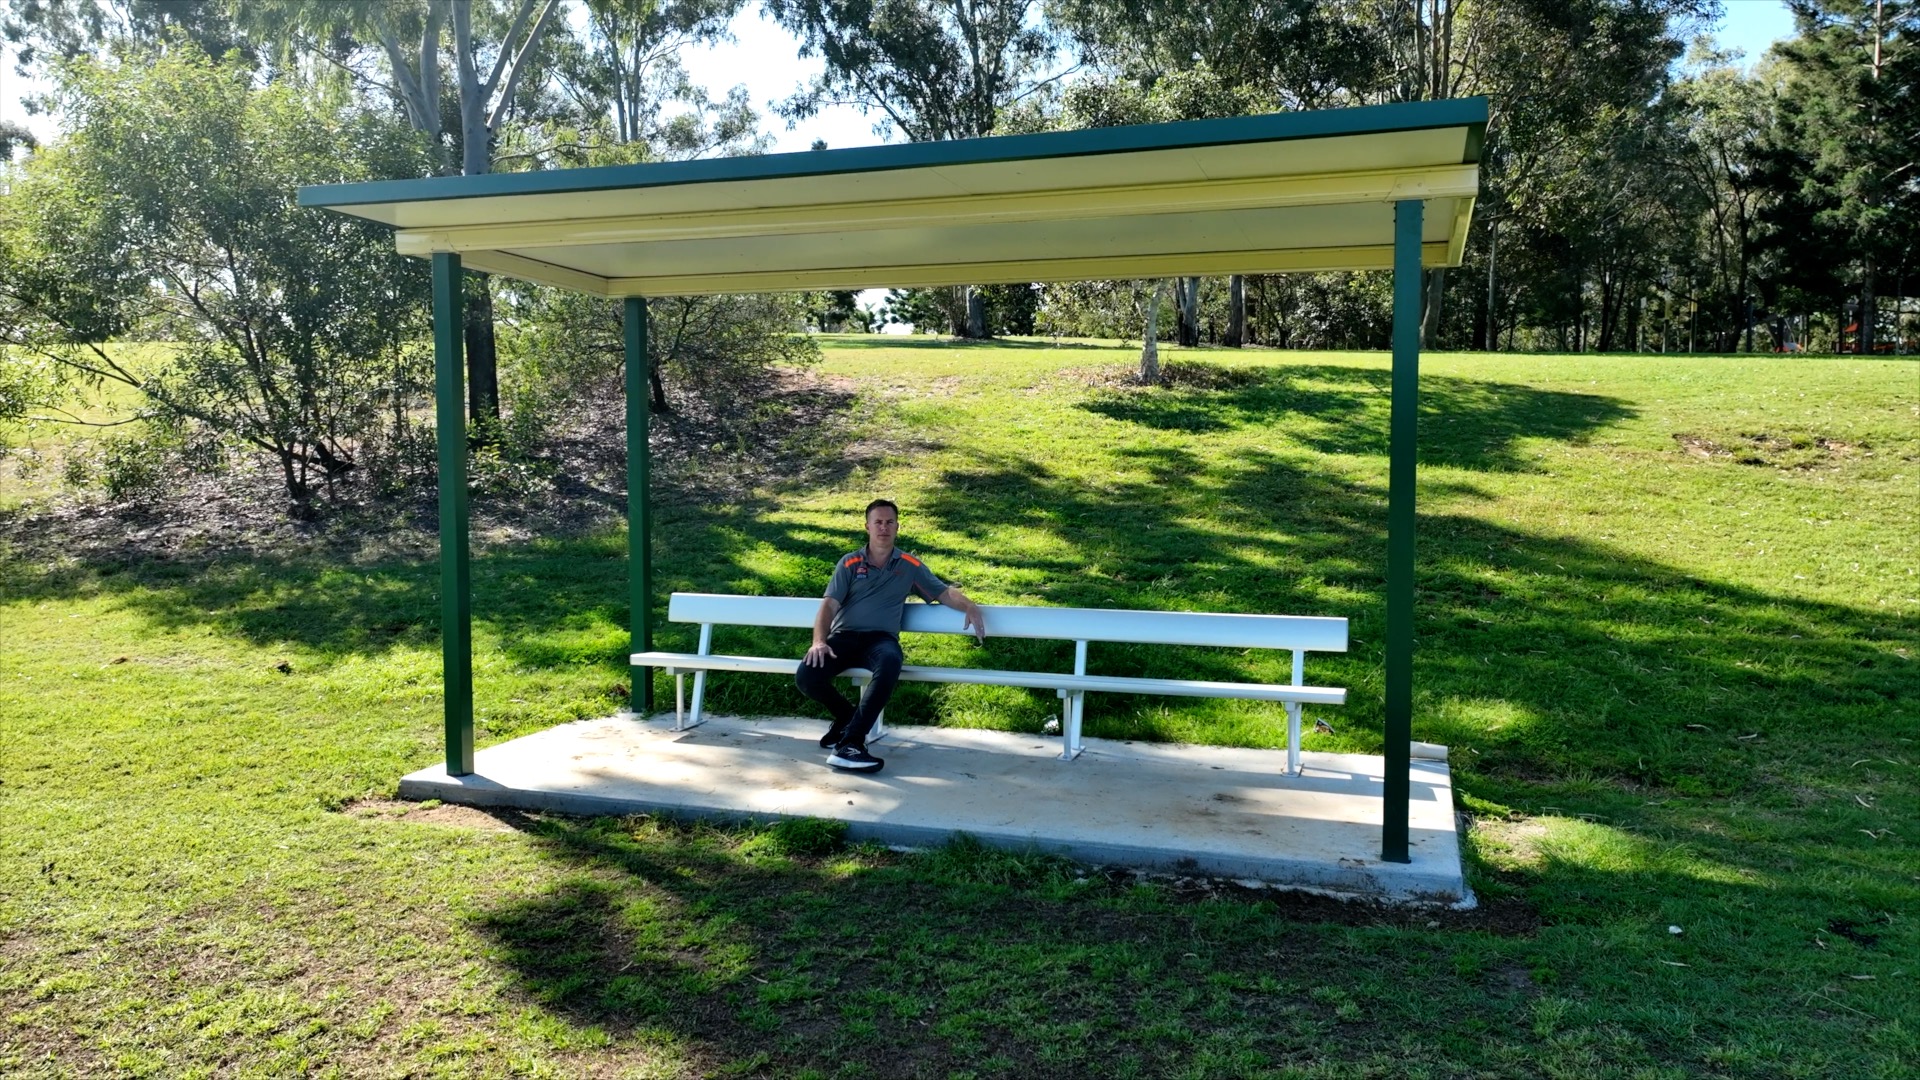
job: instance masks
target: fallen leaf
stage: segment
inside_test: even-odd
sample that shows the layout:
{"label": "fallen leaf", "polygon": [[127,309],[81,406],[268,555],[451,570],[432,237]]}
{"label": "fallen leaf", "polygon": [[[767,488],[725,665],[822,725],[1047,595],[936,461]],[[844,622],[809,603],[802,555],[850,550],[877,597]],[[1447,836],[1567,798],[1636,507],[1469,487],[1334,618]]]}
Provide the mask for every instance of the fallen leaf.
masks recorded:
{"label": "fallen leaf", "polygon": [[1740,741],[1745,741],[1754,739],[1759,737],[1759,733],[1753,733],[1736,737]]}
{"label": "fallen leaf", "polygon": [[1691,723],[1684,725],[1688,730],[1705,731],[1711,730],[1707,726],[1695,723]]}
{"label": "fallen leaf", "polygon": [[129,662],[130,657],[124,656],[119,656],[109,662],[110,665],[117,665]]}
{"label": "fallen leaf", "polygon": [[1871,802],[1859,795],[1855,795],[1854,798],[1857,803],[1863,807],[1868,808],[1872,808]]}
{"label": "fallen leaf", "polygon": [[1690,965],[1685,963],[1679,962],[1662,960],[1660,962],[1669,966],[1682,967],[1690,967]]}
{"label": "fallen leaf", "polygon": [[1849,975],[1850,979],[1858,981],[1873,981],[1876,977],[1870,974]]}

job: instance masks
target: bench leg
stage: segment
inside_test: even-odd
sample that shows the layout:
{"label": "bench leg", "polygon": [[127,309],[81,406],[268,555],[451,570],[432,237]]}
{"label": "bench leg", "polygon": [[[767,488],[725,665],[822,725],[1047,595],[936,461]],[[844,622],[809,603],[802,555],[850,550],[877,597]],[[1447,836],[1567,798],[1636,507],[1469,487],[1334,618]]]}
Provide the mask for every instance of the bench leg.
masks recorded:
{"label": "bench leg", "polygon": [[1082,753],[1081,726],[1084,714],[1084,692],[1077,692],[1066,696],[1063,712],[1063,749],[1061,760],[1072,761]]}
{"label": "bench leg", "polygon": [[684,672],[672,671],[675,681],[675,720],[674,731],[683,730],[684,718],[684,700],[685,678]]}
{"label": "bench leg", "polygon": [[697,727],[704,721],[703,712],[705,682],[708,674],[704,669],[695,673],[690,715],[686,724],[687,728]]}
{"label": "bench leg", "polygon": [[1301,775],[1302,769],[1300,756],[1301,752],[1301,734],[1302,706],[1298,703],[1287,703],[1285,707],[1288,719],[1288,752],[1287,775],[1296,777]]}

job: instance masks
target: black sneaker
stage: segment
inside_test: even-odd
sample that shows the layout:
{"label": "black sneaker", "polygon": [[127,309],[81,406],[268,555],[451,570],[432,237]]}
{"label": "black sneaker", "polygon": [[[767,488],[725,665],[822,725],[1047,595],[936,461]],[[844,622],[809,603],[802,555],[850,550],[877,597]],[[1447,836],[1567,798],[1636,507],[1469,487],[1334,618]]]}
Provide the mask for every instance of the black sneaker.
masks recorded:
{"label": "black sneaker", "polygon": [[846,770],[865,772],[877,772],[884,766],[884,760],[869,754],[863,746],[844,745],[834,749],[828,760],[829,765]]}
{"label": "black sneaker", "polygon": [[835,749],[842,740],[850,723],[835,722],[830,727],[826,734],[821,737],[819,744],[821,748],[830,750]]}

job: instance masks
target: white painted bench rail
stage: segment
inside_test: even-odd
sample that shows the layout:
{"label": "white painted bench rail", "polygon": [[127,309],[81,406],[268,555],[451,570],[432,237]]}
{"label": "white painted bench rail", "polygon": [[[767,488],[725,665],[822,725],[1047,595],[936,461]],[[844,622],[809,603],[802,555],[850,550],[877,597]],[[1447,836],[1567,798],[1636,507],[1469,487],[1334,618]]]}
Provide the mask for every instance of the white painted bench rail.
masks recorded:
{"label": "white painted bench rail", "polygon": [[[989,636],[1074,641],[1075,661],[1072,673],[1019,671],[903,665],[901,680],[1053,689],[1063,700],[1063,760],[1079,756],[1085,693],[1094,692],[1264,700],[1282,703],[1288,718],[1288,772],[1298,774],[1303,705],[1344,705],[1345,689],[1303,685],[1306,652],[1345,652],[1349,643],[1345,618],[984,605]],[[705,679],[709,670],[793,675],[799,657],[773,658],[715,654],[710,650],[714,625],[810,629],[819,608],[819,599],[676,593],[670,599],[669,620],[701,626],[697,653],[647,652],[632,654],[632,664],[662,668],[676,677],[676,730],[702,723]],[[1287,685],[1095,675],[1086,672],[1088,644],[1094,642],[1281,649],[1292,653],[1292,680]],[[938,605],[907,604],[902,628],[908,632],[965,634],[961,612]],[[690,715],[686,708],[684,682],[687,672],[695,675]],[[857,667],[845,673],[861,686],[871,673]]]}

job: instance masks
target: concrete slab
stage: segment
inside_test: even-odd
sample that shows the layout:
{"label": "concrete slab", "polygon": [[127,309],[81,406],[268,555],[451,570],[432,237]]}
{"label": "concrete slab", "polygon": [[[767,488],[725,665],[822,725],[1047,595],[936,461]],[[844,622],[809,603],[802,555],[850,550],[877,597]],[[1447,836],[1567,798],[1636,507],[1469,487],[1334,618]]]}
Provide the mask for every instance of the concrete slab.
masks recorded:
{"label": "concrete slab", "polygon": [[1471,905],[1462,871],[1448,767],[1444,761],[1414,759],[1411,768],[1410,864],[1379,861],[1384,760],[1374,756],[1304,753],[1302,776],[1284,777],[1284,751],[1086,740],[1086,752],[1072,763],[1060,760],[1060,739],[989,731],[897,726],[873,750],[888,762],[879,774],[850,774],[827,768],[817,743],[824,723],[800,718],[746,719],[712,716],[700,727],[676,733],[667,714],[649,719],[610,718],[563,725],[478,751],[475,775],[454,778],[439,764],[401,781],[400,797],[586,814],[655,813],[706,818],[820,817],[847,821],[851,838],[907,846],[937,846],[958,830],[995,846],[1046,850],[1091,863],[1246,879],[1400,901]]}

